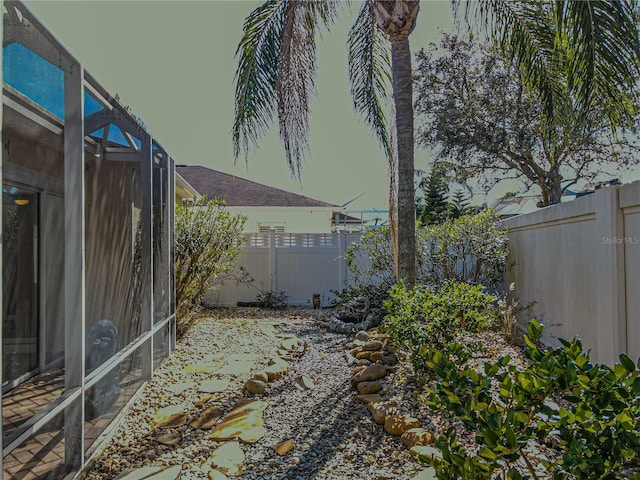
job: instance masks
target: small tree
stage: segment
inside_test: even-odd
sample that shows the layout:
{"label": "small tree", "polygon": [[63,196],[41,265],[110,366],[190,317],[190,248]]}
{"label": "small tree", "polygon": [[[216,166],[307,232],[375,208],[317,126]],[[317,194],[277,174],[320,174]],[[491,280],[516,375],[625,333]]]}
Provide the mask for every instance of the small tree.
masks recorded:
{"label": "small tree", "polygon": [[240,215],[233,215],[225,209],[225,203],[217,199],[210,201],[204,198],[191,206],[176,205],[175,221],[176,249],[176,297],[178,328],[180,334],[184,333],[189,325],[189,312],[196,307],[207,289],[214,290],[226,281],[244,282],[248,280],[246,270],[234,268],[244,238],[240,235],[247,217]]}
{"label": "small tree", "polygon": [[430,174],[419,183],[419,189],[423,196],[423,206],[419,216],[420,224],[425,225],[438,224],[445,220],[449,215],[450,211],[450,206],[447,199],[449,192],[448,179],[442,164],[435,163],[432,167]]}
{"label": "small tree", "polygon": [[451,218],[459,218],[464,215],[470,213],[469,197],[464,194],[462,190],[458,189],[453,195],[450,203],[451,211]]}

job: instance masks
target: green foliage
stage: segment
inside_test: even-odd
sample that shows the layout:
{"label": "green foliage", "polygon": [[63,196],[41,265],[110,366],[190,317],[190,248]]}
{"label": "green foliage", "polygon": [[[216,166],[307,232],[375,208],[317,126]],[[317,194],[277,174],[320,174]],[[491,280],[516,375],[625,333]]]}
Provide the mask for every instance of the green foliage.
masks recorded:
{"label": "green foliage", "polygon": [[419,183],[416,195],[420,200],[418,204],[418,217],[422,225],[432,225],[441,223],[447,218],[451,216],[451,207],[448,202],[447,198],[449,193],[449,188],[447,174],[442,164],[435,163],[428,176],[424,176]]}
{"label": "green foliage", "polygon": [[430,408],[443,411],[476,435],[477,449],[470,451],[457,444],[455,430],[451,429],[437,439],[436,446],[442,450],[442,458],[421,459],[435,468],[439,479],[487,479],[491,478],[522,479],[537,478],[530,452],[525,448],[530,440],[553,441],[564,453],[556,462],[542,460],[543,465],[557,479],[601,479],[640,478],[640,438],[637,434],[640,424],[640,372],[626,355],[620,355],[620,363],[613,367],[591,363],[579,340],[561,340],[563,347],[546,351],[539,348],[537,343],[542,333],[542,326],[534,320],[529,323],[525,340],[528,346],[524,355],[531,361],[524,370],[516,368],[506,356],[496,362],[484,364],[484,374],[471,369],[461,369],[441,350],[430,348],[424,354],[424,366],[440,378],[428,390]]}
{"label": "green foliage", "polygon": [[389,314],[385,317],[382,327],[390,336],[392,342],[397,346],[410,351],[416,371],[424,370],[423,356],[429,347],[443,349],[456,356],[459,361],[464,361],[468,353],[465,348],[454,343],[461,331],[477,332],[486,327],[495,319],[496,312],[492,305],[496,298],[482,292],[482,286],[451,281],[446,283],[435,292],[424,286],[418,286],[408,290],[400,280],[389,292],[389,299],[383,303]]}
{"label": "green foliage", "polygon": [[175,219],[176,299],[178,326],[178,334],[183,334],[189,326],[189,314],[192,309],[198,306],[206,289],[215,289],[225,281],[249,282],[246,270],[233,268],[240,251],[240,247],[244,240],[241,234],[246,218],[240,215],[233,215],[224,209],[224,203],[218,200],[208,201],[204,198],[192,206],[176,205]]}

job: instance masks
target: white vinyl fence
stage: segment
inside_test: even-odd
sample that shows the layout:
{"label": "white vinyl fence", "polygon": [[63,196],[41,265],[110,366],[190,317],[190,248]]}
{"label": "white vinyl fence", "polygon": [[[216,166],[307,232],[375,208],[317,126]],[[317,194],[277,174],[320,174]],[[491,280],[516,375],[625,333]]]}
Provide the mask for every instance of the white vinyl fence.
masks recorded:
{"label": "white vinyl fence", "polygon": [[246,242],[241,251],[239,265],[247,270],[254,281],[251,285],[236,285],[231,283],[224,285],[212,294],[208,294],[205,299],[205,304],[228,307],[236,306],[237,302],[250,302],[256,300],[256,295],[262,291],[284,292],[288,297],[288,304],[297,306],[312,305],[313,294],[320,294],[322,306],[327,305],[333,297],[332,290],[339,291],[346,287],[349,281],[344,254],[351,243],[360,239],[360,233],[308,234],[277,233],[273,232],[263,234],[245,234]]}
{"label": "white vinyl fence", "polygon": [[522,303],[537,301],[534,313],[545,325],[544,340],[557,345],[557,337],[569,339],[578,336],[597,362],[612,363],[617,361],[619,353],[626,353],[636,361],[640,355],[640,181],[626,185],[603,188],[590,195],[568,202],[546,208],[536,212],[507,219],[504,223],[509,228],[510,268],[506,275],[507,282],[515,282],[517,295]]}

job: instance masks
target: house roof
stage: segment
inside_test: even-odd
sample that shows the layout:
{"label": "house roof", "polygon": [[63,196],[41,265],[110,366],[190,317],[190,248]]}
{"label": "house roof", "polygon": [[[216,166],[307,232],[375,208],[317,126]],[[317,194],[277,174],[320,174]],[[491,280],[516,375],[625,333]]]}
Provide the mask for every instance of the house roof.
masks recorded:
{"label": "house roof", "polygon": [[273,187],[240,177],[201,166],[177,166],[176,171],[192,186],[202,195],[206,195],[210,199],[216,197],[225,201],[228,206],[277,207],[317,207],[340,208],[334,205],[298,194]]}

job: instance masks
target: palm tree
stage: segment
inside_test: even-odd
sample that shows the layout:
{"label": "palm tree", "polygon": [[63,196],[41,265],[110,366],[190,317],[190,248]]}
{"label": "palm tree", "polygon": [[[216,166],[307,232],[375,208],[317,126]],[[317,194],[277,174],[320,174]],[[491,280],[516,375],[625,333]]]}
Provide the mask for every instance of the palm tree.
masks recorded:
{"label": "palm tree", "polygon": [[[638,35],[635,20],[635,1],[578,0],[547,2],[540,1],[481,0],[467,3],[466,15],[475,15],[488,33],[498,39],[503,50],[521,70],[527,85],[539,94],[551,119],[562,109],[558,85],[568,79],[575,94],[574,100],[585,108],[597,95],[605,98],[612,127],[631,121],[635,113],[622,91],[635,91],[639,70]],[[235,119],[233,129],[234,154],[237,160],[242,148],[246,156],[250,147],[257,144],[270,127],[276,113],[287,162],[293,175],[299,178],[301,165],[308,152],[309,100],[314,91],[316,68],[316,34],[321,27],[329,27],[338,16],[339,0],[267,0],[246,18],[242,38],[238,47],[239,63],[236,74]],[[390,161],[390,172],[397,172],[397,248],[394,252],[398,276],[411,286],[415,281],[415,230],[412,81],[409,36],[415,27],[420,1],[398,0],[365,0],[348,35],[348,56],[351,91],[355,109],[362,114],[374,132]],[[392,143],[385,114],[389,82],[393,93]],[[540,11],[552,7],[556,24],[550,26]],[[460,11],[460,0],[454,0],[454,6]],[[563,52],[561,62],[554,57]],[[558,41],[564,48],[557,50]]]}

